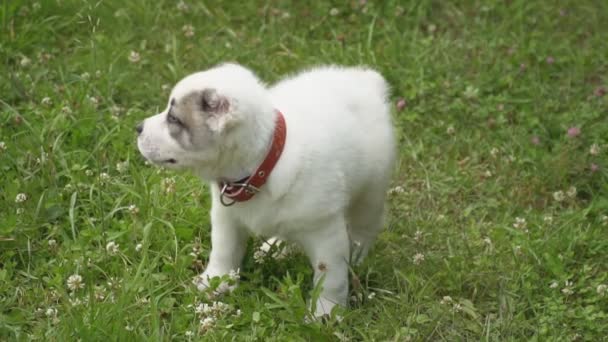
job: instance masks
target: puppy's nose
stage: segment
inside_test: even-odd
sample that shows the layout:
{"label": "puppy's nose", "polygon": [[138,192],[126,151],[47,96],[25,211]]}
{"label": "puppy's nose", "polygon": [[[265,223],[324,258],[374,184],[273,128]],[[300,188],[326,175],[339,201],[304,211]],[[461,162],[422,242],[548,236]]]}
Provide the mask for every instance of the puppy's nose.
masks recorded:
{"label": "puppy's nose", "polygon": [[139,122],[141,123],[137,124],[136,128],[135,128],[137,133],[140,134],[143,132],[143,122]]}

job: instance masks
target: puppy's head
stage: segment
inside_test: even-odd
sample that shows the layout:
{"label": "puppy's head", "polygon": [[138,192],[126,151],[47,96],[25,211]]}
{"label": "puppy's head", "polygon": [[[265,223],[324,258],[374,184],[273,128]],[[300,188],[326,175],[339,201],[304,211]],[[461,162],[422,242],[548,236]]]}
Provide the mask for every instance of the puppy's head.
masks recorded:
{"label": "puppy's head", "polygon": [[139,150],[144,157],[154,164],[175,169],[210,167],[218,163],[221,153],[234,145],[233,141],[238,140],[239,128],[243,122],[256,116],[256,112],[260,111],[259,105],[266,96],[265,89],[250,71],[237,65],[228,64],[203,72],[190,75],[179,82],[173,89],[166,108],[163,112],[146,119],[137,126]]}

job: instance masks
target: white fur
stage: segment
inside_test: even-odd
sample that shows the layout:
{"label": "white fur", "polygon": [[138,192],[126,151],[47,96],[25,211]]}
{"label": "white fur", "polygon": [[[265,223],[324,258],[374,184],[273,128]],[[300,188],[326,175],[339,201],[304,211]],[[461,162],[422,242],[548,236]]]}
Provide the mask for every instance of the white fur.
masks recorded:
{"label": "white fur", "polygon": [[[314,271],[314,283],[323,278],[321,297],[316,304],[316,315],[328,314],[335,304],[346,305],[348,294],[348,264],[353,256],[359,260],[364,257],[383,225],[384,198],[390,180],[395,158],[395,145],[387,97],[388,87],[381,75],[371,69],[331,67],[316,68],[284,80],[267,89],[249,70],[235,64],[225,64],[205,72],[190,75],[178,83],[170,98],[179,98],[191,91],[212,88],[229,100],[231,109],[221,117],[215,116],[208,118],[208,127],[216,127],[209,139],[210,148],[200,151],[185,151],[166,133],[165,112],[145,120],[143,133],[139,136],[138,145],[143,155],[155,163],[171,157],[177,159],[176,168],[189,168],[210,183],[212,195],[212,249],[207,267],[199,284],[200,289],[207,287],[209,278],[224,275],[239,268],[245,252],[247,237],[251,234],[279,238],[300,245],[309,258]],[[236,180],[252,172],[265,157],[275,124],[275,109],[283,112],[287,127],[287,138],[283,153],[267,182],[251,200],[226,207],[219,202],[218,179]],[[217,127],[218,120],[227,128]]]}

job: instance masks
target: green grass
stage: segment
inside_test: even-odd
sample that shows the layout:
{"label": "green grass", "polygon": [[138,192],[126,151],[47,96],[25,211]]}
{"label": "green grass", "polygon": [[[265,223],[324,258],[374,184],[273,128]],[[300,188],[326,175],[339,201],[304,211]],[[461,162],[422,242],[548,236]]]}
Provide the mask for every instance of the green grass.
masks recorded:
{"label": "green grass", "polygon": [[[299,1],[187,1],[188,10],[179,10],[174,1],[40,1],[13,0],[0,2],[0,141],[4,142],[0,157],[0,340],[252,340],[529,341],[605,340],[608,327],[608,275],[608,97],[601,94],[608,85],[608,1],[561,1],[561,8],[548,1],[388,1],[309,2]],[[330,63],[373,66],[384,74],[393,87],[393,103],[405,98],[406,108],[393,108],[400,143],[399,164],[394,176],[393,191],[386,228],[365,264],[353,269],[351,308],[340,312],[344,319],[305,323],[307,301],[311,295],[311,274],[305,257],[297,253],[282,261],[268,257],[259,265],[252,257],[260,242],[253,240],[241,272],[240,286],[233,294],[217,299],[230,306],[207,331],[199,331],[201,316],[193,309],[201,302],[211,303],[190,284],[203,267],[209,253],[209,201],[205,186],[194,176],[161,171],[144,164],[135,147],[134,124],[164,107],[169,87],[185,75],[224,61],[237,61],[252,68],[269,83],[307,66]],[[85,287],[70,291],[66,282],[72,274],[81,274]],[[119,244],[119,253],[109,253],[105,248],[110,241]],[[182,26],[193,25],[194,35],[186,38]],[[138,63],[128,60],[131,50],[141,54]],[[570,127],[580,127],[580,135],[568,137]],[[18,193],[26,193],[27,200],[16,204]],[[589,153],[595,143],[600,153]]]}

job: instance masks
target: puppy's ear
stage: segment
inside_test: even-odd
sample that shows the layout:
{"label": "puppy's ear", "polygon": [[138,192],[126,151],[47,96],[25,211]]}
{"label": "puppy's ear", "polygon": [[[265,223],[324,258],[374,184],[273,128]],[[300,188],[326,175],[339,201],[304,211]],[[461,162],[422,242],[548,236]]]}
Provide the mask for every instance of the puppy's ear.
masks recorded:
{"label": "puppy's ear", "polygon": [[200,95],[199,103],[203,112],[209,114],[206,120],[209,127],[214,131],[219,133],[231,127],[236,121],[234,117],[230,112],[230,102],[228,98],[220,94],[214,89],[209,88],[202,91]]}
{"label": "puppy's ear", "polygon": [[202,91],[200,101],[201,108],[204,112],[212,114],[219,115],[224,114],[228,112],[230,108],[230,104],[228,99],[224,96],[218,93],[215,89],[210,88]]}

